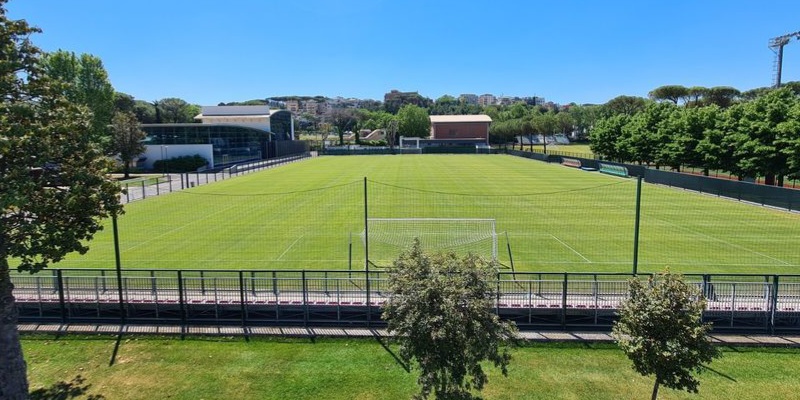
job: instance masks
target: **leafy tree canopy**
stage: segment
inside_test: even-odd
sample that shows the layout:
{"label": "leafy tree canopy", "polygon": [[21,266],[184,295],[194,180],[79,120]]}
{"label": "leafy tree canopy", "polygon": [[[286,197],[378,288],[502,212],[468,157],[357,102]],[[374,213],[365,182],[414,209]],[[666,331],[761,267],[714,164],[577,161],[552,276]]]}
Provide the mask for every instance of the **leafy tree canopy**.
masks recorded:
{"label": "leafy tree canopy", "polygon": [[91,134],[93,127],[92,113],[85,106],[70,99],[75,84],[48,75],[42,67],[47,64],[41,62],[42,52],[30,42],[30,36],[40,30],[29,26],[24,20],[8,20],[4,0],[0,0],[0,115],[0,350],[0,398],[14,400],[28,398],[26,369],[17,331],[17,313],[9,269],[13,266],[19,270],[34,273],[63,258],[70,252],[87,252],[87,242],[102,226],[102,218],[120,212],[119,187],[107,177],[110,165]]}
{"label": "leafy tree canopy", "polygon": [[473,399],[472,390],[481,390],[488,380],[481,363],[486,360],[499,367],[505,376],[511,356],[507,348],[515,343],[516,327],[512,322],[501,321],[493,311],[496,290],[494,282],[497,267],[471,254],[460,259],[456,254],[424,254],[419,240],[415,240],[411,249],[400,256],[389,270],[389,299],[385,305],[383,316],[400,345],[400,358],[407,363],[413,361],[420,372],[418,380],[420,387],[419,398],[427,399],[433,393],[437,399]]}
{"label": "leafy tree canopy", "polygon": [[707,335],[712,326],[701,322],[701,316],[706,303],[698,289],[684,281],[682,276],[668,271],[653,276],[646,282],[633,278],[630,282],[629,297],[619,308],[619,319],[613,327],[613,335],[621,348],[632,362],[635,370],[644,376],[655,375],[652,399],[656,399],[660,385],[679,390],[686,390],[694,393],[698,392],[699,380],[692,374],[702,370],[703,366],[719,356],[718,350],[714,347]]}

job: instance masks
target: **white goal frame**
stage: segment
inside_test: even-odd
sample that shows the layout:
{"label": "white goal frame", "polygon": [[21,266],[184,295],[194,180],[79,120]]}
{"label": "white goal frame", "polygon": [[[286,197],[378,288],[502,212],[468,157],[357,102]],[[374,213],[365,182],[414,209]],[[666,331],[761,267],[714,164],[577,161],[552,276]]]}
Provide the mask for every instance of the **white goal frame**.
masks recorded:
{"label": "white goal frame", "polygon": [[[362,243],[366,246],[373,247],[377,245],[392,247],[398,250],[396,256],[402,251],[406,250],[412,243],[414,238],[420,238],[423,249],[434,251],[446,251],[454,249],[462,249],[481,244],[492,247],[488,252],[468,251],[474,254],[490,257],[490,261],[498,261],[498,234],[496,230],[496,220],[489,218],[367,218],[367,225],[365,230],[361,232]],[[423,228],[416,232],[406,233],[385,229],[375,232],[377,225],[389,226],[394,225],[402,230],[404,226],[414,225]],[[453,231],[452,228],[460,226],[466,229]],[[373,251],[368,249],[371,259]],[[471,231],[469,227],[475,227]]]}

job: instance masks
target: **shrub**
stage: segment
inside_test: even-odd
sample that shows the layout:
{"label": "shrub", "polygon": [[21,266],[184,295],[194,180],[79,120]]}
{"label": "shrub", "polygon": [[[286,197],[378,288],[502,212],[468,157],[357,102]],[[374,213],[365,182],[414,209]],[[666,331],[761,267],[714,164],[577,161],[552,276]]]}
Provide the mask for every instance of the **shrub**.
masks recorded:
{"label": "shrub", "polygon": [[180,173],[197,171],[200,168],[208,165],[208,161],[203,157],[198,154],[191,156],[184,156],[172,158],[165,160],[158,160],[154,162],[153,167],[154,171],[164,171]]}

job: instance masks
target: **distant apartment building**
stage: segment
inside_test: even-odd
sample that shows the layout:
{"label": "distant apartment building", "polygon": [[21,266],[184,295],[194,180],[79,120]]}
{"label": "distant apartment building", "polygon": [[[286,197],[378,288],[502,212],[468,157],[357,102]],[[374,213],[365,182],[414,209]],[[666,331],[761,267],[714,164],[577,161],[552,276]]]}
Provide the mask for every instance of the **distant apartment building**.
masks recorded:
{"label": "distant apartment building", "polygon": [[474,105],[478,105],[479,103],[479,96],[474,94],[461,94],[459,97],[459,101],[460,101],[466,104]]}
{"label": "distant apartment building", "polygon": [[303,106],[302,108],[304,113],[315,115],[317,114],[318,104],[315,100],[308,100],[304,102],[303,101]]}
{"label": "distant apartment building", "polygon": [[296,100],[287,100],[286,103],[285,101],[287,110],[295,114],[299,112],[301,106],[300,101]]}
{"label": "distant apartment building", "polygon": [[484,94],[478,97],[478,103],[480,106],[484,106],[495,105],[497,100],[495,96],[491,94]]}

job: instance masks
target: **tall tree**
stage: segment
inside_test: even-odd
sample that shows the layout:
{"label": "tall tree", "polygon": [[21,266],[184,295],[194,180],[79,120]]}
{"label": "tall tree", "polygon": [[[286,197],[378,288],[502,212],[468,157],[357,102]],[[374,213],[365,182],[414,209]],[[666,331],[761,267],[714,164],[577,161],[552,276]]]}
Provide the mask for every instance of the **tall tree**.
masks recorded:
{"label": "tall tree", "polygon": [[114,108],[115,112],[134,112],[136,102],[133,96],[120,92],[115,92],[114,97]]}
{"label": "tall tree", "polygon": [[86,106],[91,112],[91,126],[88,132],[92,136],[94,141],[101,143],[106,147],[110,142],[110,135],[108,129],[114,110],[115,93],[102,62],[98,57],[85,53],[78,56],[74,53],[61,50],[42,56],[42,63],[45,73],[51,77],[67,83],[64,87],[66,97],[72,102]]}
{"label": "tall tree", "polygon": [[625,95],[613,98],[603,105],[602,112],[604,116],[610,116],[618,114],[625,114],[631,116],[644,109],[647,103],[646,99],[640,97],[630,96],[623,96]]}
{"label": "tall tree", "polygon": [[413,360],[420,371],[418,381],[420,388],[419,398],[426,399],[433,393],[437,399],[473,399],[472,389],[480,391],[488,380],[480,362],[490,361],[506,375],[511,356],[507,348],[515,343],[516,325],[503,321],[493,312],[494,300],[497,294],[493,281],[497,267],[473,255],[460,258],[454,254],[427,255],[423,252],[419,240],[415,240],[411,249],[400,255],[389,270],[388,284],[390,292],[389,298],[384,307],[383,317],[388,322],[388,330],[393,333],[400,344],[400,358],[407,363]]}
{"label": "tall tree", "polygon": [[660,101],[667,100],[672,102],[676,105],[678,105],[679,101],[685,99],[689,96],[689,89],[683,86],[679,85],[664,85],[666,86],[661,86],[649,92],[649,97],[654,100],[658,100]]}
{"label": "tall tree", "polygon": [[589,131],[590,147],[592,152],[601,156],[605,159],[622,162],[631,160],[632,157],[629,151],[620,145],[624,137],[623,129],[630,122],[630,116],[626,114],[619,114],[609,117],[599,119],[593,128]]}
{"label": "tall tree", "polygon": [[120,211],[118,186],[107,179],[108,163],[88,133],[92,126],[91,115],[85,107],[76,105],[64,96],[69,91],[62,83],[47,76],[40,66],[41,51],[30,42],[30,35],[40,31],[23,20],[11,20],[6,17],[5,0],[0,1],[0,136],[0,288],[0,398],[9,400],[26,399],[28,395],[26,368],[17,331],[17,312],[10,274],[12,263],[20,271],[34,273],[63,258],[68,252],[86,252],[86,243],[102,227],[100,219]]}
{"label": "tall tree", "polygon": [[704,100],[706,104],[714,104],[720,107],[725,108],[730,107],[741,94],[740,90],[727,86],[710,87],[705,93]]}
{"label": "tall tree", "polygon": [[747,176],[765,176],[765,184],[772,185],[776,184],[776,176],[778,185],[783,185],[783,178],[790,173],[787,157],[787,147],[800,133],[793,129],[795,121],[790,120],[792,107],[800,101],[800,97],[788,88],[782,88],[770,92],[750,102],[737,104],[731,107],[731,113],[738,116],[729,134],[736,135],[736,148],[735,153],[739,167]]}
{"label": "tall tree", "polygon": [[198,106],[191,104],[180,98],[165,98],[156,102],[156,115],[161,117],[161,121],[157,123],[191,123],[195,122],[194,117],[199,114],[200,110]]}
{"label": "tall tree", "polygon": [[425,138],[430,136],[430,118],[427,111],[423,108],[412,104],[408,104],[399,109],[397,114],[399,135],[410,137],[420,137]]}
{"label": "tall tree", "polygon": [[335,108],[330,115],[330,123],[336,128],[339,138],[339,144],[340,146],[344,144],[344,136],[345,132],[355,129],[358,121],[358,113],[355,109],[349,108]]}
{"label": "tall tree", "polygon": [[700,86],[693,86],[688,88],[687,95],[687,105],[698,106],[702,105],[701,101],[708,91],[708,89],[704,87]]}
{"label": "tall tree", "polygon": [[112,121],[112,138],[111,151],[117,154],[123,164],[124,178],[129,178],[132,161],[144,152],[146,148],[144,141],[146,137],[146,133],[140,129],[136,116],[132,113],[116,112]]}
{"label": "tall tree", "polygon": [[710,362],[720,355],[707,336],[711,326],[702,322],[701,318],[706,302],[698,289],[684,282],[682,276],[667,272],[651,276],[647,283],[635,278],[630,281],[629,298],[620,306],[618,319],[613,328],[613,335],[620,347],[632,362],[635,370],[644,376],[655,375],[655,380],[652,395],[653,400],[657,398],[659,386],[663,385],[673,389],[684,390],[694,393],[698,391],[699,382],[692,372],[701,372],[703,364]]}
{"label": "tall tree", "polygon": [[649,102],[642,111],[634,115],[623,129],[623,141],[619,144],[626,147],[631,157],[628,161],[633,161],[645,164],[655,163],[659,161],[657,157],[660,149],[671,140],[670,135],[673,133],[663,129],[663,125],[668,118],[670,113],[678,107],[668,103],[657,103]]}

